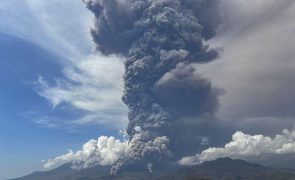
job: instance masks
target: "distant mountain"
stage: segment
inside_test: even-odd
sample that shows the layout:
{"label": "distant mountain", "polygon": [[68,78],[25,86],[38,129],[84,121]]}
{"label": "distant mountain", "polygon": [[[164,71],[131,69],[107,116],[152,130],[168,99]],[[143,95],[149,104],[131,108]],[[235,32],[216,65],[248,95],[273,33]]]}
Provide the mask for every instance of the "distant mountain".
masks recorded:
{"label": "distant mountain", "polygon": [[295,169],[295,160],[294,159],[292,160],[288,160],[283,162],[273,163],[271,165],[272,167],[279,168],[284,168]]}
{"label": "distant mountain", "polygon": [[89,168],[78,170],[73,169],[71,168],[71,164],[65,164],[63,165],[50,171],[45,171],[35,172],[29,175],[19,178],[13,179],[16,180],[87,180],[98,179],[101,175],[105,175],[109,173],[110,167],[108,166],[96,166]]}
{"label": "distant mountain", "polygon": [[263,160],[265,161],[260,160],[260,164],[261,163],[266,166],[268,167],[279,168],[284,168],[295,169],[295,156],[291,157],[293,156],[287,155],[282,155],[274,157],[272,159],[268,160]]}
{"label": "distant mountain", "polygon": [[154,180],[168,173],[161,172],[149,173],[146,171],[140,171],[142,170],[125,172],[116,176],[114,176],[110,175],[110,171],[111,167],[109,166],[96,166],[89,168],[78,170],[73,169],[71,168],[71,164],[66,164],[50,171],[36,172],[26,176],[10,180]]}
{"label": "distant mountain", "polygon": [[73,170],[69,164],[64,165],[50,171],[40,172],[36,172],[24,177],[15,179],[16,180],[295,180],[295,170],[287,169],[280,169],[270,168],[260,165],[251,163],[241,160],[233,160],[229,158],[221,158],[216,160],[208,162],[204,162],[203,164],[195,166],[190,166],[184,167],[172,173],[164,172],[159,172],[151,173],[140,171],[134,172],[126,172],[116,176],[109,175],[110,167],[102,166],[97,166],[81,170]]}
{"label": "distant mountain", "polygon": [[241,160],[235,160],[228,158],[221,158],[214,161],[204,162],[203,164],[195,166],[185,167],[174,173],[164,176],[158,180],[168,180],[166,179],[173,180],[295,180],[295,170],[287,169],[278,169],[270,168],[260,165],[251,163]]}

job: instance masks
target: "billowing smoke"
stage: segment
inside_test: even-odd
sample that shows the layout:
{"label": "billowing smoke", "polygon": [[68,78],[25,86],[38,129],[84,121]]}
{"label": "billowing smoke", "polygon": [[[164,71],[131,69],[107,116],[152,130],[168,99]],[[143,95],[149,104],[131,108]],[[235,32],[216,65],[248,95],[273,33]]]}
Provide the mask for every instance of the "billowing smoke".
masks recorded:
{"label": "billowing smoke", "polygon": [[204,41],[212,38],[215,34],[215,30],[220,23],[217,0],[84,0],[88,8],[95,14],[95,26],[91,32],[97,46],[97,50],[105,54],[118,54],[126,57],[124,80],[125,89],[122,99],[129,109],[129,123],[127,129],[130,150],[128,154],[120,158],[111,171],[115,173],[125,168],[134,166],[148,168],[152,171],[151,167],[163,164],[168,161],[172,161],[199,150],[201,145],[210,143],[209,135],[203,133],[211,128],[214,114],[218,106],[218,96],[220,91],[212,86],[209,80],[202,78],[189,63],[206,63],[216,58],[219,53],[215,50],[210,50],[208,45],[204,45]]}

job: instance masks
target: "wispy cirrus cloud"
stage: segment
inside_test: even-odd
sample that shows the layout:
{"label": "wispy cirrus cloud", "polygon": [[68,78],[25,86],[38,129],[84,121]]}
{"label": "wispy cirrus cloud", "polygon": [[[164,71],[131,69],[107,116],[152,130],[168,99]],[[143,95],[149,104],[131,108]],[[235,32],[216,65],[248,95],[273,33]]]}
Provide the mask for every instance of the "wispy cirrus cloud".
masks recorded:
{"label": "wispy cirrus cloud", "polygon": [[65,67],[64,72],[64,77],[56,79],[55,84],[52,85],[47,82],[40,76],[38,80],[39,83],[38,94],[48,100],[52,106],[52,108],[58,108],[58,106],[69,105],[84,112],[84,116],[71,120],[70,123],[80,125],[94,123],[109,125],[122,128],[125,127],[127,120],[127,110],[121,100],[121,98],[123,91],[123,85],[122,76],[124,68],[121,58],[114,56],[105,57],[97,54],[98,55],[92,55],[74,64]]}
{"label": "wispy cirrus cloud", "polygon": [[40,0],[25,0],[21,1],[17,0],[10,0],[8,1],[1,1],[0,12],[1,17],[0,24],[0,31],[19,37],[27,39],[36,43],[58,55],[66,57],[66,59],[71,60],[83,57],[85,55],[91,52],[92,46],[91,36],[89,32],[92,22],[92,14],[88,12],[80,0],[61,0],[44,1]]}
{"label": "wispy cirrus cloud", "polygon": [[[38,95],[47,99],[52,108],[51,112],[40,112],[29,118],[39,126],[53,128],[71,125],[72,126],[80,126],[91,123],[96,123],[120,129],[126,125],[127,111],[121,101],[121,97],[123,90],[122,78],[123,70],[123,59],[113,56],[106,57],[92,52],[93,44],[90,32],[92,24],[92,13],[88,11],[82,1],[78,0],[53,0],[49,2],[40,0],[25,0],[23,1],[13,0],[1,2],[0,11],[0,32],[4,32],[25,39],[39,45],[62,58],[51,60],[58,61],[63,70],[62,75],[52,74],[51,79],[55,79],[54,83],[44,78],[41,73],[35,85]],[[70,114],[75,114],[75,110],[79,111],[79,115],[73,115],[70,117],[60,117],[52,112],[60,110],[64,110],[66,105],[72,108],[67,108],[63,113]]]}

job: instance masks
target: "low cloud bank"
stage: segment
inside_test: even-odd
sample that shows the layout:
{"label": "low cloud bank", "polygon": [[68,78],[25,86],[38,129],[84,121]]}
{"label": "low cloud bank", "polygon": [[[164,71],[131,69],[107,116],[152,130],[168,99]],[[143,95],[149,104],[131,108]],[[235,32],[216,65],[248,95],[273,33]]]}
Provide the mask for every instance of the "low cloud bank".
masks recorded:
{"label": "low cloud bank", "polygon": [[[178,163],[182,165],[194,165],[202,163],[202,162],[214,160],[223,157],[229,157],[235,159],[241,159],[251,161],[262,161],[271,159],[282,155],[286,156],[295,154],[295,124],[292,130],[285,129],[279,134],[272,138],[272,137],[261,135],[254,135],[246,134],[240,131],[237,132],[232,135],[232,141],[228,143],[223,147],[218,148],[214,147],[209,148],[196,155],[182,158]],[[46,161],[44,167],[47,168],[53,168],[66,163],[71,163],[73,169],[79,169],[91,167],[97,165],[107,166],[115,164],[121,158],[128,157],[130,149],[133,144],[132,142],[122,141],[112,137],[101,136],[96,140],[91,140],[84,144],[81,150],[74,152],[70,149],[68,153]],[[151,148],[154,147],[151,141]]]}
{"label": "low cloud bank", "polygon": [[282,155],[295,154],[295,124],[292,130],[288,130],[286,129],[282,131],[282,134],[277,135],[273,138],[267,136],[259,135],[254,135],[246,134],[240,131],[233,134],[231,142],[227,143],[224,147],[220,148],[212,147],[214,148],[209,148],[205,150],[201,153],[194,156],[190,156],[182,158],[179,162],[182,165],[192,165],[199,164],[205,161],[209,161],[214,160],[221,157],[229,157],[234,159],[253,160],[261,160],[270,159],[275,156]]}
{"label": "low cloud bank", "polygon": [[[146,132],[143,132],[141,128],[137,125],[136,130],[137,132],[134,137],[131,141],[125,140],[122,141],[113,137],[101,136],[96,140],[91,140],[84,144],[81,150],[74,152],[70,149],[68,153],[49,160],[45,161],[44,168],[54,168],[67,163],[71,163],[71,167],[74,169],[81,169],[91,167],[98,165],[104,166],[113,165],[121,159],[130,159],[134,160],[141,155],[134,156],[130,153],[135,144],[139,139],[144,138],[143,136],[147,136]],[[147,148],[143,150],[143,153],[153,152],[164,153],[168,148],[164,145],[170,142],[166,137],[158,137],[153,141],[149,141],[146,146],[140,146]],[[152,168],[152,164],[146,166],[150,172]]]}
{"label": "low cloud bank", "polygon": [[57,158],[47,160],[44,166],[46,168],[53,168],[66,163],[72,163],[72,168],[76,169],[80,169],[89,167],[97,165],[103,165],[101,166],[111,165],[115,163],[121,156],[125,156],[128,150],[127,145],[128,145],[127,141],[121,141],[112,137],[101,136],[96,140],[91,140],[84,144],[82,149],[76,152],[69,150],[69,153],[61,156],[55,157]]}

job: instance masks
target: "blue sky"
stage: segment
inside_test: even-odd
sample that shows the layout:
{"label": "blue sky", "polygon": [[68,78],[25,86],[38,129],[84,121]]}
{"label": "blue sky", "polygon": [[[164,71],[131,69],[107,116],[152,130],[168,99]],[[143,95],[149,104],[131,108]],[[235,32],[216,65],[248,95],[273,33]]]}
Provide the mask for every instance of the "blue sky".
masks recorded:
{"label": "blue sky", "polygon": [[[119,131],[127,125],[127,109],[121,101],[123,86],[122,78],[123,70],[123,58],[112,55],[107,57],[93,51],[93,45],[89,31],[92,25],[93,17],[80,0],[0,0],[0,124],[0,180],[24,175],[37,170],[43,170],[44,161],[66,153],[68,149],[79,150],[85,142],[103,135],[119,137]],[[220,98],[220,109],[217,114],[218,119],[237,124],[240,129],[247,133],[259,133],[273,137],[284,129],[292,127],[295,121],[294,105],[295,99],[294,55],[295,40],[293,35],[295,27],[294,20],[295,4],[291,1],[280,2],[275,0],[248,0],[252,2],[241,0],[222,0],[222,8],[226,9],[224,24],[219,30],[217,36],[209,43],[213,46],[222,47],[224,52],[218,61],[203,66],[198,70],[203,76],[210,79],[214,85],[222,88],[226,93]]]}
{"label": "blue sky", "polygon": [[[124,126],[126,119],[121,117],[126,114],[125,107],[121,104],[120,99],[110,100],[111,96],[104,101],[103,89],[109,90],[114,85],[101,83],[104,79],[96,78],[96,74],[86,68],[101,64],[101,62],[96,61],[98,55],[92,55],[92,42],[89,34],[91,15],[80,1],[62,1],[54,0],[49,3],[36,0],[21,1],[17,0],[0,0],[0,7],[0,81],[1,85],[0,92],[0,119],[1,123],[0,130],[0,179],[15,177],[42,169],[43,165],[41,161],[63,154],[70,148],[74,150],[79,148],[85,142],[100,135],[109,135],[118,136],[118,131]],[[90,103],[88,95],[98,85],[94,93],[103,93]],[[108,107],[115,105],[118,113],[109,114],[104,106]],[[110,126],[106,121],[113,118],[119,122],[116,126]],[[80,64],[75,62],[84,58],[85,62]],[[82,72],[84,76],[78,77],[76,71]],[[103,101],[102,105],[97,107],[92,105]],[[103,78],[118,79],[117,77],[109,76]],[[118,62],[117,68],[122,68],[121,62]],[[62,97],[55,96],[63,91]],[[79,102],[72,102],[77,98]],[[102,66],[107,66],[103,61]],[[99,122],[98,117],[104,122]],[[90,81],[86,83],[86,78]],[[95,78],[97,82],[92,82]],[[111,57],[112,60],[117,57]],[[98,113],[92,113],[98,110]]]}
{"label": "blue sky", "polygon": [[1,160],[1,175],[8,173],[7,175],[14,176],[20,175],[41,167],[40,160],[46,157],[50,157],[51,153],[60,153],[64,151],[63,144],[68,144],[74,147],[80,141],[81,143],[98,132],[86,134],[70,133],[60,129],[51,129],[41,125],[35,124],[33,118],[42,118],[42,116],[59,117],[59,114],[67,115],[67,113],[52,109],[45,99],[41,97],[35,92],[36,80],[40,74],[50,79],[60,74],[61,65],[51,60],[59,57],[46,51],[39,46],[30,42],[5,34],[0,34],[1,41],[0,50],[1,59],[6,61],[0,62],[2,68],[0,77],[1,87],[0,105],[1,109],[1,125],[0,130],[1,134],[0,138]]}

